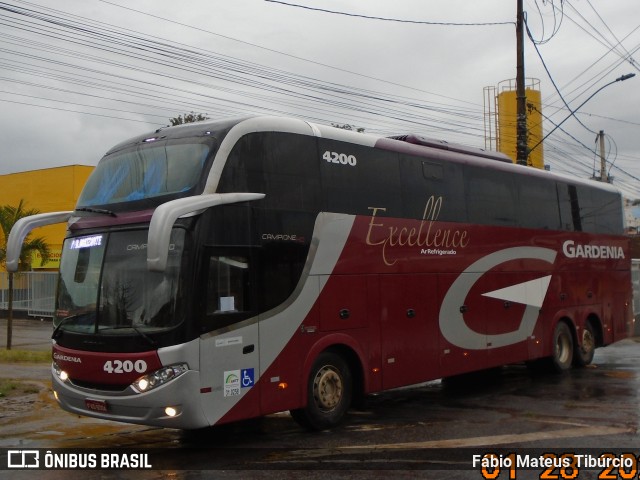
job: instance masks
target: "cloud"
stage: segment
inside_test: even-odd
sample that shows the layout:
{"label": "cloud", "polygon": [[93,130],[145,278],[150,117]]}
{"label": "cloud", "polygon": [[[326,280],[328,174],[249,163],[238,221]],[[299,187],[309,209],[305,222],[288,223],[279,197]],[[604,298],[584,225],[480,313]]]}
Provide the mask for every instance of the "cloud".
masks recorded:
{"label": "cloud", "polygon": [[[167,0],[126,3],[119,0],[91,2],[36,0],[31,8],[40,18],[4,11],[8,20],[0,29],[6,49],[0,55],[3,71],[0,82],[2,152],[0,173],[76,163],[93,164],[112,145],[131,136],[168,124],[168,119],[191,110],[216,118],[260,113],[291,114],[321,123],[349,123],[383,135],[412,132],[484,148],[484,88],[515,76],[515,26],[438,26],[403,24],[310,11],[259,0],[242,0],[242,9],[237,2],[212,2],[194,0],[180,10]],[[535,38],[547,41],[538,47],[547,66],[564,97],[573,108],[610,79],[638,69],[628,61],[640,46],[640,33],[633,16],[634,0],[595,4],[597,12],[581,4],[579,12],[573,9],[573,2],[542,2],[526,1],[528,23]],[[546,160],[553,169],[583,177],[593,170],[593,133],[603,129],[612,138],[609,161],[615,158],[616,180],[629,196],[640,196],[638,154],[637,79],[607,87],[578,112],[587,129],[571,119],[565,125],[550,138]],[[515,21],[515,4],[498,0],[427,3],[421,0],[321,1],[300,0],[300,4],[365,15],[428,21],[471,23]],[[526,75],[541,80],[546,132],[568,114],[530,41],[526,42]],[[21,8],[22,3],[9,1],[5,4]]]}

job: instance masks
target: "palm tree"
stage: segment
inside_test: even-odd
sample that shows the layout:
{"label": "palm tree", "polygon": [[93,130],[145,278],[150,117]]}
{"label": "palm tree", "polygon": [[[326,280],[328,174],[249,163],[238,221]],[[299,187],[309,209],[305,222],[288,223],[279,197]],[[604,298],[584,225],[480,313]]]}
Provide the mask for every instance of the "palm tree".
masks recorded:
{"label": "palm tree", "polygon": [[[22,218],[40,213],[38,209],[26,209],[26,203],[22,198],[17,206],[5,205],[0,207],[0,230],[2,233],[2,238],[0,238],[0,264],[4,264],[6,260],[6,250],[9,234],[12,228],[17,221]],[[40,237],[32,238],[28,235],[24,241],[20,256],[19,266],[19,270],[24,271],[30,270],[31,266],[31,257],[34,252],[38,252],[42,258],[42,264],[46,263],[50,257],[50,249],[44,238]]]}
{"label": "palm tree", "polygon": [[[36,209],[25,209],[25,202],[22,198],[17,206],[5,205],[0,207],[0,229],[2,236],[0,239],[0,264],[4,265],[6,261],[6,252],[8,239],[11,229],[18,220],[24,217],[41,213]],[[31,238],[28,234],[24,241],[20,256],[19,265],[19,270],[24,271],[31,269],[31,257],[34,252],[39,252],[42,259],[42,264],[46,263],[50,257],[50,249],[43,237]],[[13,311],[13,272],[9,272],[8,299],[7,342],[7,350],[11,349]]]}

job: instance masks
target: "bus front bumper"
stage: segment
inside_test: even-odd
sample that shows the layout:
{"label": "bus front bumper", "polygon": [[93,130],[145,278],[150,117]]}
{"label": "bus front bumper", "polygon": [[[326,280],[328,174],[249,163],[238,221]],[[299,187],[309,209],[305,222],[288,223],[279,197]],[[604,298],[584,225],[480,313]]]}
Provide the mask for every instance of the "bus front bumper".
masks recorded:
{"label": "bus front bumper", "polygon": [[68,381],[61,381],[52,366],[52,379],[54,394],[61,408],[75,414],[120,422],[181,429],[195,429],[209,426],[200,404],[199,395],[193,394],[200,391],[199,372],[191,370],[163,385],[143,393],[136,393],[130,386],[124,392],[110,392],[93,390],[77,386]]}

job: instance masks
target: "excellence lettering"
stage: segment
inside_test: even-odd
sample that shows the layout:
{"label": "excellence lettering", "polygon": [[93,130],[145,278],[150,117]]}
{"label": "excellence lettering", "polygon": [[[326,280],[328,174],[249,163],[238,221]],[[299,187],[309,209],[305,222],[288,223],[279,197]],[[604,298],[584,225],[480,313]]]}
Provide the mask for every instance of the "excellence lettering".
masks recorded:
{"label": "excellence lettering", "polygon": [[[386,211],[386,208],[378,207],[369,207],[372,213],[366,238],[366,244],[372,246],[382,246],[382,255],[385,265],[390,266],[394,265],[398,259],[389,259],[389,250],[395,247],[425,247],[441,249],[450,249],[465,248],[469,242],[468,232],[464,230],[445,228],[438,228],[435,224],[439,216],[442,205],[442,197],[431,196],[426,203],[422,219],[418,228],[387,226],[383,223],[376,222],[381,218],[377,216],[379,211]],[[379,241],[381,230],[386,236]]]}

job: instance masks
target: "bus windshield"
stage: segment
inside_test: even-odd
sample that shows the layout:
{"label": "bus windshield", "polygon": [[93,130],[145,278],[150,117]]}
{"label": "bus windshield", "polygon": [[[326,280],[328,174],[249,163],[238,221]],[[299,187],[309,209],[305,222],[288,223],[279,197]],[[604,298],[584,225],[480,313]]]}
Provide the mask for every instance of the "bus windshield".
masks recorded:
{"label": "bus windshield", "polygon": [[69,238],[64,242],[54,325],[62,330],[91,334],[130,334],[132,330],[151,332],[163,331],[178,325],[182,319],[178,307],[181,298],[180,279],[180,267],[184,249],[184,229],[173,229],[167,268],[164,273],[150,272],[146,266],[146,253],[147,231],[128,231]]}
{"label": "bus windshield", "polygon": [[197,139],[191,139],[191,143],[187,143],[183,140],[167,140],[139,145],[131,149],[116,152],[103,158],[89,178],[77,202],[78,208],[99,205],[108,205],[145,199],[165,195],[187,192],[193,188],[201,177],[205,162],[210,150],[206,143],[197,143]]}

